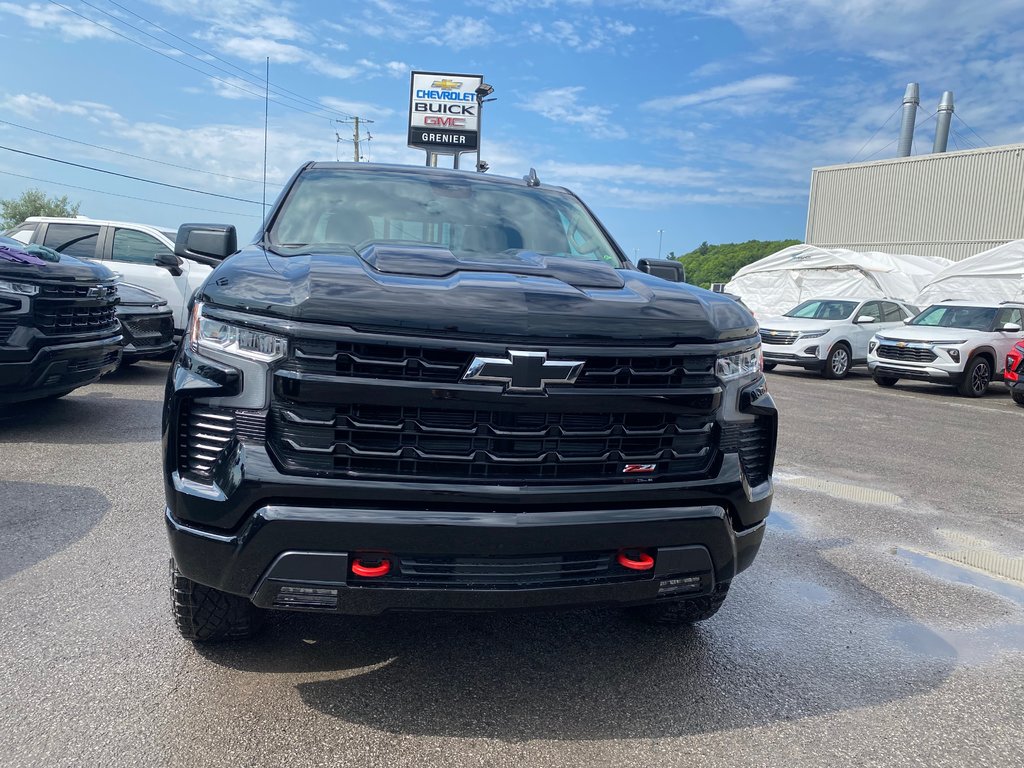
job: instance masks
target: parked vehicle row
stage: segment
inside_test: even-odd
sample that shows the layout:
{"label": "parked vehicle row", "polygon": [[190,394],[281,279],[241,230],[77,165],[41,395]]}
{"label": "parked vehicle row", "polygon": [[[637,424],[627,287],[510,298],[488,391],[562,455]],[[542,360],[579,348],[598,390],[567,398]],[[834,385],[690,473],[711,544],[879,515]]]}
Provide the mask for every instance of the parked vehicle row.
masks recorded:
{"label": "parked vehicle row", "polygon": [[172,314],[174,334],[180,337],[187,322],[187,306],[189,299],[210,273],[217,261],[196,253],[188,254],[186,258],[176,252],[176,232],[142,224],[81,218],[31,217],[8,232],[8,236],[25,244],[38,244],[75,258],[99,261],[120,275],[123,281],[143,287],[165,301]]}
{"label": "parked vehicle row", "polygon": [[1016,402],[1024,404],[1021,364],[1024,347],[1024,303],[1007,301],[999,303],[945,301],[920,310],[906,303],[888,299],[822,298],[805,301],[782,316],[763,319],[761,329],[765,371],[782,364],[819,372],[826,378],[844,378],[852,365],[866,364],[878,386],[891,387],[903,379],[953,385],[964,397],[984,396],[991,382],[1005,380]]}

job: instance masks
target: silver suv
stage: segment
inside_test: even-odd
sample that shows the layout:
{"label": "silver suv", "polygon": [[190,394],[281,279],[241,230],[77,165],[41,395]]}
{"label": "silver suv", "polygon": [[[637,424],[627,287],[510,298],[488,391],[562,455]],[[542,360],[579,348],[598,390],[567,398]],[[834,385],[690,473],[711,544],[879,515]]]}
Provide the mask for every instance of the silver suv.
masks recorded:
{"label": "silver suv", "polygon": [[1016,302],[991,303],[981,302],[947,301],[927,307],[903,328],[877,333],[868,345],[868,366],[877,385],[890,388],[901,379],[908,379],[951,384],[964,396],[979,397],[985,394],[991,381],[1001,379],[1006,358],[1016,342],[1024,337],[1024,303]]}

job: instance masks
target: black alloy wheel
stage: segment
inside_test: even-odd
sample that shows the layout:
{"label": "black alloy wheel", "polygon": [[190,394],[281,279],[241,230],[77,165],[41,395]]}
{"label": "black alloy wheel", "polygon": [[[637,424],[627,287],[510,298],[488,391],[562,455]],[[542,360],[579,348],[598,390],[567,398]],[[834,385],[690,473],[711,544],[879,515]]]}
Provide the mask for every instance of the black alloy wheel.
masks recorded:
{"label": "black alloy wheel", "polygon": [[966,397],[981,397],[986,393],[992,378],[991,366],[987,358],[979,356],[970,360],[966,366],[963,379],[957,387],[960,394]]}

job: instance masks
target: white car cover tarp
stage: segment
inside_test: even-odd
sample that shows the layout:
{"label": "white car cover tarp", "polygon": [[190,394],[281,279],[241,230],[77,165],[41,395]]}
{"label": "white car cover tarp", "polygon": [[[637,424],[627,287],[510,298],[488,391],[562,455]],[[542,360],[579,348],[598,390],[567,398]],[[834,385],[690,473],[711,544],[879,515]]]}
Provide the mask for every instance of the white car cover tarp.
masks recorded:
{"label": "white car cover tarp", "polygon": [[854,251],[842,249],[826,249],[804,244],[789,247],[741,268],[726,286],[726,292],[739,295],[745,304],[759,317],[783,314],[805,300],[819,297],[892,298],[911,303],[924,286],[952,262],[944,258]]}
{"label": "white car cover tarp", "polygon": [[921,291],[915,301],[922,307],[949,299],[990,302],[1013,301],[1024,301],[1024,240],[1016,240],[982,252],[962,261],[954,263],[936,275]]}

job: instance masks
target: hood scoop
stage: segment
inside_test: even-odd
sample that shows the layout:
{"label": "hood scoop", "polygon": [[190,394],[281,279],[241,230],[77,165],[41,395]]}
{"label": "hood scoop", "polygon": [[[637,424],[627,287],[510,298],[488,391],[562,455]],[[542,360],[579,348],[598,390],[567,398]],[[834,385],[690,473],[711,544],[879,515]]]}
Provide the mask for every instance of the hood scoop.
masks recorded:
{"label": "hood scoop", "polygon": [[620,289],[626,284],[615,268],[603,262],[588,262],[576,259],[543,255],[530,251],[512,251],[461,259],[447,248],[421,245],[385,245],[371,244],[360,252],[360,257],[377,272],[393,275],[442,278],[461,272],[482,272],[553,278],[577,288]]}

